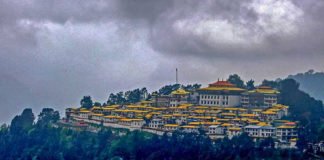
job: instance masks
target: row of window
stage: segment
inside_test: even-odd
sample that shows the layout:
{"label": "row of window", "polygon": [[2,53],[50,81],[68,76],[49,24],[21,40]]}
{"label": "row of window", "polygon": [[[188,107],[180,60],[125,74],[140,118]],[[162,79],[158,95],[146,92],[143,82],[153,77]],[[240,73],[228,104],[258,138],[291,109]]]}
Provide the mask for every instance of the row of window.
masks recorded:
{"label": "row of window", "polygon": [[201,99],[200,104],[205,105],[228,105],[228,101],[218,102],[220,101],[210,101],[202,100]]}
{"label": "row of window", "polygon": [[228,99],[228,96],[222,96],[216,95],[218,96],[214,95],[201,95],[201,99],[221,99],[219,98],[224,99]]}

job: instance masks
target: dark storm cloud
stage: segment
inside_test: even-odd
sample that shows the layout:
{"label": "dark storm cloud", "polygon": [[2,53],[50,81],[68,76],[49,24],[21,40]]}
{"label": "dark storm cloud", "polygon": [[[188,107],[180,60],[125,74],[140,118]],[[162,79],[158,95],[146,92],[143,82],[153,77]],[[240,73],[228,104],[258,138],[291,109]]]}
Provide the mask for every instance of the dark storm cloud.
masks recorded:
{"label": "dark storm cloud", "polygon": [[109,93],[139,87],[147,86],[153,90],[166,83],[174,83],[174,68],[178,67],[180,71],[180,80],[184,83],[200,82],[205,84],[219,78],[225,78],[232,73],[239,73],[245,79],[253,78],[259,81],[265,78],[271,79],[311,69],[323,69],[324,31],[324,2],[316,0],[239,0],[209,0],[205,1],[189,0],[112,0],[108,1],[100,0],[74,0],[70,1],[58,0],[0,0],[0,99],[3,103],[0,109],[0,121],[6,121],[25,107],[33,107],[37,109],[48,106],[62,109],[71,105],[77,105],[82,95],[92,95],[96,101],[105,101]]}

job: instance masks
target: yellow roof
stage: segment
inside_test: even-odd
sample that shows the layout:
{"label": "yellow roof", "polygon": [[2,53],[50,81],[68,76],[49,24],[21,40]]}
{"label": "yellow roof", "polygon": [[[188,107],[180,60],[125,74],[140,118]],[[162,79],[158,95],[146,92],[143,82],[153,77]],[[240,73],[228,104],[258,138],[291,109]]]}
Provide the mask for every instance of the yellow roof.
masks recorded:
{"label": "yellow roof", "polygon": [[283,129],[292,129],[297,127],[293,126],[290,126],[282,125],[284,126],[280,126],[276,128]]}
{"label": "yellow roof", "polygon": [[191,93],[189,92],[188,92],[181,88],[178,89],[170,93],[173,95],[185,95]]}
{"label": "yellow roof", "polygon": [[260,126],[270,126],[268,124],[264,122],[261,122],[256,125]]}
{"label": "yellow roof", "polygon": [[151,101],[146,101],[144,100],[139,103],[148,104],[153,102]]}
{"label": "yellow roof", "polygon": [[280,92],[274,89],[268,88],[258,88],[256,89],[248,92],[251,93],[256,93],[271,94],[279,94]]}
{"label": "yellow roof", "polygon": [[90,114],[93,116],[105,116],[102,114]]}
{"label": "yellow roof", "polygon": [[290,139],[291,142],[295,142],[299,139],[295,138]]}
{"label": "yellow roof", "polygon": [[240,116],[245,117],[255,117],[257,115],[251,114],[240,114]]}
{"label": "yellow roof", "polygon": [[232,128],[228,128],[228,130],[235,131],[240,131],[241,129],[242,128],[234,127],[230,127]]}
{"label": "yellow roof", "polygon": [[223,110],[228,110],[232,111],[233,109],[233,111],[241,109],[239,108],[223,108]]}
{"label": "yellow roof", "polygon": [[189,122],[188,125],[218,125],[222,123],[219,122]]}
{"label": "yellow roof", "polygon": [[189,118],[203,119],[212,119],[212,117],[208,116],[204,117],[206,116],[189,116]]}
{"label": "yellow roof", "polygon": [[252,119],[247,119],[246,121],[251,124],[256,124],[260,122],[260,121]]}
{"label": "yellow roof", "polygon": [[178,127],[180,125],[176,124],[165,124],[164,127]]}
{"label": "yellow roof", "polygon": [[101,109],[105,110],[115,110],[117,108],[115,108],[114,108],[105,107]]}
{"label": "yellow roof", "polygon": [[210,107],[204,106],[197,106],[193,108],[200,109],[208,109]]}
{"label": "yellow roof", "polygon": [[124,117],[117,116],[107,115],[109,116],[104,116],[104,118],[118,118],[119,119]]}
{"label": "yellow roof", "polygon": [[83,113],[90,113],[90,111],[86,110],[81,110],[78,112]]}
{"label": "yellow roof", "polygon": [[290,108],[288,106],[280,104],[276,104],[271,107],[273,108],[285,109]]}
{"label": "yellow roof", "polygon": [[101,107],[97,106],[95,106],[91,108],[91,110],[96,109],[101,109]]}
{"label": "yellow roof", "polygon": [[244,89],[235,87],[205,87],[207,88],[202,88],[198,90],[207,91],[244,91]]}
{"label": "yellow roof", "polygon": [[237,114],[231,113],[221,113],[222,116],[235,116]]}
{"label": "yellow roof", "polygon": [[122,119],[121,119],[118,121],[130,122],[132,121],[132,119],[124,118]]}
{"label": "yellow roof", "polygon": [[227,127],[234,125],[229,123],[224,123],[220,126]]}
{"label": "yellow roof", "polygon": [[277,114],[275,112],[267,111],[261,113],[263,114],[272,115]]}

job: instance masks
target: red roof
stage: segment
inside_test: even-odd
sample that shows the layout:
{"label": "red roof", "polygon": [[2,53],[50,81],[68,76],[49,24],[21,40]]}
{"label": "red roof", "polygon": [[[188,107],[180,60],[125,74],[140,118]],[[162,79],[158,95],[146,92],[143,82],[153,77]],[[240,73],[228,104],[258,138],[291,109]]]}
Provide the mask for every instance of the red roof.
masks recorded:
{"label": "red roof", "polygon": [[235,85],[227,81],[218,81],[216,82],[208,85],[211,87],[235,87]]}
{"label": "red roof", "polygon": [[287,125],[292,125],[293,126],[297,124],[294,122],[288,122],[284,124]]}

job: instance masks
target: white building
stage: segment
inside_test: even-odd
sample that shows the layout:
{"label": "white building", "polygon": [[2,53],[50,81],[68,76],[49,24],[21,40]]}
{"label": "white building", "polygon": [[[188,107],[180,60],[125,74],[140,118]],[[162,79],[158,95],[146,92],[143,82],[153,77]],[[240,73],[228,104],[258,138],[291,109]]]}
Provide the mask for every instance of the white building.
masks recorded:
{"label": "white building", "polygon": [[296,126],[282,125],[284,126],[281,126],[277,127],[276,131],[276,135],[277,139],[283,142],[288,142],[292,139],[297,138],[298,134],[297,135],[297,130]]}
{"label": "white building", "polygon": [[276,134],[276,128],[269,126],[263,126],[253,125],[249,125],[244,127],[244,132],[248,133],[248,135],[255,138],[259,138],[274,137]]}
{"label": "white building", "polygon": [[176,107],[182,104],[189,103],[188,101],[189,101],[190,92],[188,92],[181,88],[177,89],[179,90],[176,90],[171,93],[170,102],[170,107]]}
{"label": "white building", "polygon": [[158,129],[162,128],[163,124],[164,126],[164,121],[161,119],[153,119],[149,122],[148,126],[149,128]]}
{"label": "white building", "polygon": [[277,102],[278,96],[280,92],[270,87],[265,86],[261,86],[254,90],[248,91],[242,93],[241,104],[243,107],[252,108],[267,108],[277,104]]}
{"label": "white building", "polygon": [[214,135],[212,134],[219,135],[225,135],[226,131],[226,128],[221,126],[222,125],[212,125],[208,127],[208,134]]}
{"label": "white building", "polygon": [[235,85],[230,83],[231,82],[223,81],[218,81],[216,82],[211,84],[210,83],[208,87],[199,89],[198,91],[199,95],[199,105],[210,106],[215,106],[228,107],[239,106],[241,101],[241,93],[245,91],[244,89],[236,87]]}

